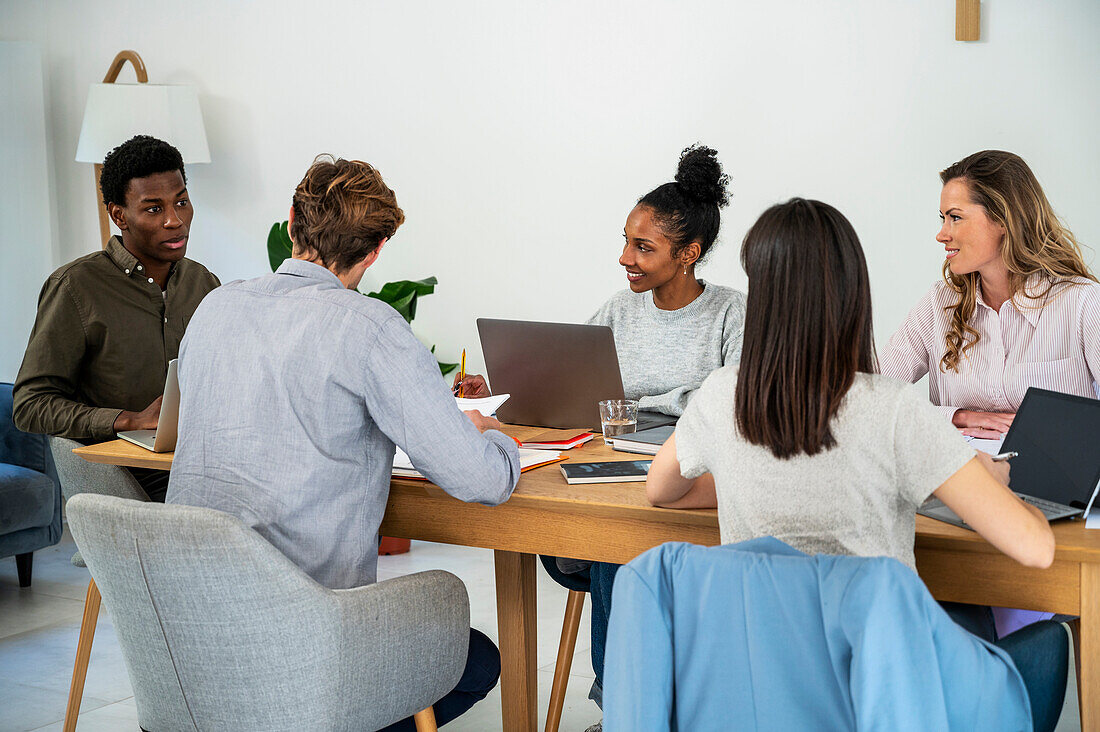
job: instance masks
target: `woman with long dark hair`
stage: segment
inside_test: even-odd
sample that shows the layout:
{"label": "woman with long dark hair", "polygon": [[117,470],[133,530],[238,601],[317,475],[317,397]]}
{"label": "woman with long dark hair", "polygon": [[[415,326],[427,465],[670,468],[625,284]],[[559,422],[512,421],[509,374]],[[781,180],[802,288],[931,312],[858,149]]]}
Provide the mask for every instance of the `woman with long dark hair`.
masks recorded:
{"label": "woman with long dark hair", "polygon": [[[862,248],[848,220],[827,204],[797,198],[767,210],[747,233],[741,253],[749,284],[741,365],[719,369],[706,380],[652,464],[646,491],[653,504],[671,507],[717,507],[723,544],[771,535],[806,553],[891,557],[914,569],[915,511],[931,495],[938,497],[995,547],[1025,566],[1046,567],[1053,561],[1054,537],[1041,512],[1023,503],[1007,487],[1008,467],[974,451],[936,409],[903,382],[875,373],[869,280]],[[1047,621],[1002,640],[1028,685],[1037,729],[1053,729],[1062,706],[1068,660],[1067,639],[1061,625]]]}

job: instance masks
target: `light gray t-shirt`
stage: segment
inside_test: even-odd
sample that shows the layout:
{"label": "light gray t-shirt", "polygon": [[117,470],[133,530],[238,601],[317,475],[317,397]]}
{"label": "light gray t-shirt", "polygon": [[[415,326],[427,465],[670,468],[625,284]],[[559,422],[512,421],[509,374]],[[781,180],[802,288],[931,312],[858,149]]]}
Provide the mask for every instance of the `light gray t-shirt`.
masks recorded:
{"label": "light gray t-shirt", "polygon": [[924,397],[908,384],[881,375],[857,374],[830,426],[837,445],[814,456],[802,454],[785,460],[776,458],[768,448],[747,442],[738,431],[734,414],[738,367],[726,367],[715,372],[704,382],[676,427],[677,453],[683,477],[692,479],[710,471],[715,478],[722,543],[732,543],[764,536],[773,536],[806,553],[893,557],[914,569],[915,510],[934,490],[976,455],[973,449]]}
{"label": "light gray t-shirt", "polygon": [[641,409],[679,416],[705,378],[716,368],[739,362],[744,325],[745,297],[740,291],[698,280],[705,290],[684,308],[671,311],[657,309],[651,292],[635,293],[628,289],[615,294],[588,320],[587,324],[604,325],[612,328],[626,398],[639,400]]}

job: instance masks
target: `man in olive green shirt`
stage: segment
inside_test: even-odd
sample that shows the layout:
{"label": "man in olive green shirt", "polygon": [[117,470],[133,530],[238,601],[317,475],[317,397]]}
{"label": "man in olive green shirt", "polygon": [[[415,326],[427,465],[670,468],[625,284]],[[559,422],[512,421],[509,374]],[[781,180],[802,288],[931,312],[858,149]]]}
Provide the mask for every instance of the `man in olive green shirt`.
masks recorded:
{"label": "man in olive green shirt", "polygon": [[[176,357],[188,321],[203,297],[221,283],[200,263],[184,258],[192,215],[182,158],[174,146],[147,136],[137,136],[113,150],[105,159],[100,186],[107,211],[122,234],[111,238],[106,247],[63,266],[50,276],[41,290],[36,319],[14,388],[14,421],[21,430],[55,435],[88,442],[113,439],[118,431],[156,428],[168,362]],[[162,500],[167,486],[167,472],[133,470],[153,500]]]}

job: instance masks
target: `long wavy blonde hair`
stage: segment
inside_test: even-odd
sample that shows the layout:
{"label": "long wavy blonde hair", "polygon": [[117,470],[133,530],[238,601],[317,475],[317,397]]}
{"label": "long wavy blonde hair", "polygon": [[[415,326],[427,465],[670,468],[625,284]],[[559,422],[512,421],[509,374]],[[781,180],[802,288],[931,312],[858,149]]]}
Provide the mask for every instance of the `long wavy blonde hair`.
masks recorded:
{"label": "long wavy blonde hair", "polygon": [[[1042,272],[1045,288],[1040,291],[1024,293],[1030,298],[1042,298],[1056,285],[1076,277],[1097,281],[1083,260],[1080,245],[1071,231],[1061,223],[1031,170],[1022,158],[1010,152],[987,150],[970,155],[940,172],[942,184],[958,179],[966,183],[972,203],[982,206],[991,220],[1004,227],[1005,233],[1001,248],[1001,258],[1007,269],[1013,298],[1022,291],[1029,276]],[[942,270],[945,281],[959,296],[957,302],[947,309],[952,310],[951,322],[946,335],[946,350],[940,362],[941,371],[958,370],[959,362],[980,339],[980,334],[970,323],[976,309],[979,275],[975,272],[959,275],[953,274],[946,261]]]}

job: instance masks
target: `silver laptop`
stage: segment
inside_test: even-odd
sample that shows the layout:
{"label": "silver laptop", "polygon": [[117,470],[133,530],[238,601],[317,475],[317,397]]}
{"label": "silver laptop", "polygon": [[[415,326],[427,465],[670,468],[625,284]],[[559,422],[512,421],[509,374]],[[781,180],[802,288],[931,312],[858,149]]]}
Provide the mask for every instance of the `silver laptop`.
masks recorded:
{"label": "silver laptop", "polygon": [[117,437],[157,453],[174,451],[176,445],[180,396],[177,372],[177,360],[173,359],[169,362],[157,430],[136,430],[119,432]]}
{"label": "silver laptop", "polygon": [[[1100,434],[1100,400],[1081,397],[1032,387],[1028,389],[1002,446],[1004,452],[1016,451],[1019,455],[1011,460],[1010,486],[1020,499],[1040,509],[1049,521],[1088,515],[1100,489],[1100,450],[1096,447]],[[931,498],[918,510],[920,514],[970,529],[953,511],[936,498]]]}
{"label": "silver laptop", "polygon": [[[512,395],[497,411],[498,420],[507,423],[556,428],[600,428],[598,401],[625,398],[612,330],[605,326],[506,320],[479,318],[477,322],[488,377],[495,392]],[[637,430],[676,423],[676,417],[648,411],[639,413]]]}

